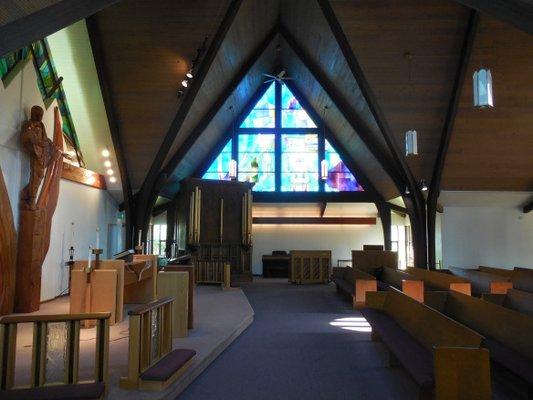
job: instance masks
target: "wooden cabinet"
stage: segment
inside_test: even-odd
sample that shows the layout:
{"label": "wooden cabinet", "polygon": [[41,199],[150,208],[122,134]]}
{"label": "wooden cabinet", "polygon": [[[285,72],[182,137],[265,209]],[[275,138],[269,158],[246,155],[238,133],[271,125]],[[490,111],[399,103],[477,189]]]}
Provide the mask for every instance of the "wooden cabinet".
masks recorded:
{"label": "wooden cabinet", "polygon": [[178,249],[191,252],[194,260],[196,281],[200,283],[224,283],[224,264],[229,263],[231,267],[231,282],[250,281],[252,277],[251,272],[252,238],[251,232],[252,226],[252,202],[251,183],[244,182],[205,180],[193,178],[184,181],[177,199],[176,224],[176,233]]}

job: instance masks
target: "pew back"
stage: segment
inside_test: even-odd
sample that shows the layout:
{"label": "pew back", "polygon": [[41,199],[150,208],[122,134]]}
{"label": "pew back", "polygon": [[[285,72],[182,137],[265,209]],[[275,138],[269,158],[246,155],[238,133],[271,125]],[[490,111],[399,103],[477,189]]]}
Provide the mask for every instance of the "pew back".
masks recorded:
{"label": "pew back", "polygon": [[504,344],[508,347],[526,356],[533,360],[533,342],[531,339],[531,332],[533,332],[533,318],[510,309],[476,298],[456,292],[449,292],[444,311],[446,315],[462,323],[466,324],[471,328],[483,335],[490,337]]}
{"label": "pew back", "polygon": [[512,277],[513,273],[513,270],[509,269],[499,268],[495,267],[479,266],[478,269],[479,271],[484,272],[490,273],[506,277]]}
{"label": "pew back", "polygon": [[456,276],[449,274],[442,273],[437,271],[432,271],[420,268],[408,267],[406,270],[407,273],[424,281],[427,287],[435,289],[442,290],[446,291],[455,286],[468,285],[468,290],[470,287],[469,282],[464,278]]}
{"label": "pew back", "polygon": [[513,278],[513,287],[520,290],[533,293],[533,270],[526,268],[515,267],[513,271],[512,280]]}
{"label": "pew back", "polygon": [[479,295],[483,293],[499,293],[494,291],[496,287],[504,292],[510,287],[512,286],[510,277],[503,276],[475,270],[473,269],[468,269],[453,267],[449,267],[450,272],[454,275],[461,277],[467,280],[471,283],[472,293]]}
{"label": "pew back", "polygon": [[419,341],[428,351],[432,352],[435,346],[444,347],[468,347],[479,348],[483,339],[481,335],[471,329],[426,305],[419,302],[400,292],[395,290],[388,291],[384,303],[384,309],[386,313],[392,316],[400,326]]}

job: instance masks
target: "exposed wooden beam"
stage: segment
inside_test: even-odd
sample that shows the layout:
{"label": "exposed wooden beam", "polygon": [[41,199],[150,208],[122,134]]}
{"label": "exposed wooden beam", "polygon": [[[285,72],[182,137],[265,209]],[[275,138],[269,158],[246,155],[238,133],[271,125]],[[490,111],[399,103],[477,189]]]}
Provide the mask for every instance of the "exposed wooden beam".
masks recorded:
{"label": "exposed wooden beam", "polygon": [[530,202],[526,204],[523,208],[523,213],[528,213],[532,211],[533,209],[533,200],[530,201]]}
{"label": "exposed wooden beam", "polygon": [[391,235],[391,208],[388,202],[376,202],[375,204],[379,214],[382,226],[383,232],[385,250],[391,250],[392,246]]}
{"label": "exposed wooden beam", "polygon": [[94,16],[87,18],[86,23],[87,27],[95,64],[107,117],[114,149],[117,160],[123,195],[123,200],[125,215],[125,247],[129,248],[133,247],[133,227],[134,207],[133,194],[129,177],[128,169],[121,137],[120,128],[115,115],[115,107],[113,99],[112,91],[109,84],[107,65],[103,51],[100,32]]}
{"label": "exposed wooden beam", "polygon": [[376,217],[253,217],[253,224],[295,224],[318,225],[376,225]]}
{"label": "exposed wooden beam", "polygon": [[327,208],[327,202],[323,202],[321,203],[320,204],[320,217],[323,218],[326,210]]}
{"label": "exposed wooden beam", "polygon": [[139,201],[136,205],[136,224],[138,229],[142,229],[143,236],[142,241],[146,242],[147,230],[151,213],[151,209],[154,205],[157,198],[156,184],[161,182],[160,171],[174,141],[181,128],[190,109],[195,99],[228,32],[238,12],[243,0],[232,0],[214,37],[210,44],[206,53],[190,86],[186,92],[174,118],[166,134],[142,185],[140,191]]}
{"label": "exposed wooden beam", "polygon": [[0,27],[0,57],[24,47],[37,40],[42,39],[51,34],[80,20],[96,13],[109,6],[119,2],[121,0],[64,0],[56,2],[50,6],[4,25]]}
{"label": "exposed wooden beam", "polygon": [[392,157],[392,164],[403,179],[395,179],[399,192],[403,197],[406,184],[411,194],[405,204],[413,206],[409,208],[413,230],[413,244],[415,255],[415,265],[423,267],[427,265],[426,215],[424,198],[401,150],[374,94],[368,81],[328,0],[317,0],[322,11],[352,73],[384,138]]}
{"label": "exposed wooden beam", "polygon": [[164,168],[164,172],[171,175],[180,162],[211,122],[231,95],[246,76],[250,70],[270,44],[278,33],[277,27],[274,27],[266,36],[251,55],[246,61],[217,98],[206,114],[204,115],[172,157]]}
{"label": "exposed wooden beam", "polygon": [[365,192],[253,192],[254,202],[263,203],[319,203],[323,202],[330,203],[373,203],[377,200],[375,197]]}
{"label": "exposed wooden beam", "polygon": [[404,207],[399,206],[395,204],[388,202],[387,204],[390,209],[397,212],[404,214],[408,214],[408,210]]}
{"label": "exposed wooden beam", "polygon": [[82,184],[91,187],[102,190],[106,190],[107,188],[105,177],[99,173],[64,162],[63,162],[61,178],[67,180]]}
{"label": "exposed wooden beam", "polygon": [[490,16],[501,21],[509,24],[529,34],[533,34],[533,4],[524,0],[456,0],[456,2]]}
{"label": "exposed wooden beam", "polygon": [[404,186],[403,179],[396,168],[394,167],[386,149],[379,143],[370,130],[365,121],[362,120],[353,109],[351,105],[344,97],[329,78],[312,58],[299,44],[290,32],[282,25],[280,25],[280,32],[298,58],[310,72],[331,99],[347,121],[360,137],[371,152],[391,178],[396,184],[399,190]]}
{"label": "exposed wooden beam", "polygon": [[436,268],[435,224],[437,203],[440,192],[440,186],[447,153],[460,100],[463,87],[465,83],[465,79],[473,48],[479,20],[479,13],[473,9],[470,14],[459,61],[447,110],[445,121],[441,135],[439,146],[428,194],[427,205],[428,241],[428,264],[430,268]]}
{"label": "exposed wooden beam", "polygon": [[286,85],[297,98],[303,107],[314,121],[319,127],[325,126],[325,137],[337,151],[349,169],[360,181],[364,189],[378,200],[383,200],[382,196],[376,189],[366,174],[362,170],[354,159],[349,154],[346,149],[330,130],[325,121],[322,120],[317,111],[312,106],[306,97],[294,83],[287,80]]}

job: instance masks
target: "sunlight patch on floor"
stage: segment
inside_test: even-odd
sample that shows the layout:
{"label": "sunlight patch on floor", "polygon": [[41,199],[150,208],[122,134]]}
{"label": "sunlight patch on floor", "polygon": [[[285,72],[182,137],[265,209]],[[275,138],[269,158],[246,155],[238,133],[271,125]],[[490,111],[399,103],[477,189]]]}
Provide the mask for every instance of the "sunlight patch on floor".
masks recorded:
{"label": "sunlight patch on floor", "polygon": [[338,318],[328,323],[332,326],[338,327],[345,330],[368,333],[372,331],[370,324],[366,320],[365,318],[361,317],[347,317],[343,318]]}

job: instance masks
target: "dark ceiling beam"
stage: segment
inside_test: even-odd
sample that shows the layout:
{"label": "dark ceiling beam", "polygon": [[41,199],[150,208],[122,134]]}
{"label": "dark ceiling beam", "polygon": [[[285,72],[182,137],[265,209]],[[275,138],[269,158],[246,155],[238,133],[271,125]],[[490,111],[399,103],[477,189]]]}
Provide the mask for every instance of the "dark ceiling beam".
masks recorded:
{"label": "dark ceiling beam", "polygon": [[320,204],[320,217],[324,217],[325,212],[327,208],[327,202],[323,202],[321,203]]}
{"label": "dark ceiling beam", "polygon": [[440,192],[440,186],[446,158],[461,97],[462,89],[464,85],[479,22],[479,13],[473,9],[470,14],[457,69],[454,80],[444,125],[442,131],[438,150],[428,194],[427,205],[428,237],[428,262],[430,266],[436,266],[435,227],[435,223],[437,207],[437,203]]}
{"label": "dark ceiling beam", "polygon": [[123,200],[125,216],[125,228],[126,232],[125,237],[125,247],[129,248],[133,247],[133,196],[124,149],[121,138],[120,129],[115,113],[115,106],[113,100],[112,91],[109,84],[107,65],[103,51],[100,32],[94,16],[90,16],[86,21],[88,32],[99,82],[107,117],[114,149],[117,160],[123,195]]}
{"label": "dark ceiling beam", "polygon": [[389,202],[376,202],[375,205],[378,211],[382,226],[384,240],[384,244],[385,250],[392,250],[391,229],[392,222],[391,209]]}
{"label": "dark ceiling beam", "polygon": [[529,34],[533,35],[533,4],[528,3],[524,0],[455,0],[456,2],[482,13],[509,24]]}
{"label": "dark ceiling beam", "polygon": [[284,224],[290,224],[321,225],[376,225],[376,217],[253,217],[253,224],[273,224],[277,225]]}
{"label": "dark ceiling beam", "polygon": [[0,57],[17,50],[64,28],[78,21],[94,14],[109,6],[119,2],[121,0],[61,0],[50,6],[18,19],[0,27]]}
{"label": "dark ceiling beam", "polygon": [[366,124],[357,114],[353,109],[351,105],[342,95],[333,83],[322,70],[318,64],[314,61],[310,55],[306,53],[289,31],[282,25],[280,27],[280,33],[303,64],[307,68],[348,122],[391,178],[397,183],[398,188],[402,187],[402,178],[394,167],[386,151],[376,139]]}
{"label": "dark ceiling beam", "polygon": [[146,242],[147,230],[151,214],[151,210],[154,205],[157,198],[157,193],[164,184],[165,177],[160,172],[167,155],[186,118],[194,101],[227,34],[238,12],[243,0],[232,0],[214,37],[210,44],[205,56],[201,62],[194,79],[185,94],[174,118],[167,132],[142,185],[140,191],[139,201],[136,205],[136,230],[142,229],[142,241]]}
{"label": "dark ceiling beam", "polygon": [[533,209],[533,200],[530,201],[530,202],[526,204],[523,208],[523,213],[528,213],[532,211]]}
{"label": "dark ceiling beam", "polygon": [[[394,168],[400,173],[402,180],[396,179],[395,182],[401,195],[406,197],[406,201],[410,214],[413,230],[415,261],[416,266],[427,267],[426,211],[424,199],[414,176],[411,171],[380,106],[345,34],[328,0],[317,0],[325,18],[357,83],[380,130],[392,156]],[[406,184],[409,189],[410,195],[406,196],[404,192]]]}
{"label": "dark ceiling beam", "polygon": [[320,203],[324,202],[329,203],[373,203],[377,200],[375,197],[366,192],[254,192],[253,195],[254,202],[261,203]]}
{"label": "dark ceiling beam", "polygon": [[195,143],[217,114],[231,95],[246,76],[257,61],[274,39],[278,33],[277,27],[274,27],[266,36],[262,42],[258,46],[252,54],[246,61],[217,98],[206,114],[201,119],[182,144],[176,151],[165,167],[163,171],[170,176],[177,167],[180,162],[190,149]]}
{"label": "dark ceiling beam", "polygon": [[285,83],[314,121],[319,127],[325,127],[325,137],[337,151],[342,159],[346,164],[348,168],[359,180],[365,190],[380,201],[384,200],[382,195],[377,191],[369,178],[362,170],[354,159],[349,154],[346,149],[335,136],[324,120],[322,119],[306,97],[294,83],[290,81],[286,81]]}
{"label": "dark ceiling beam", "polygon": [[387,204],[390,209],[399,213],[406,214],[408,214],[408,212],[406,208],[389,202],[387,202]]}

